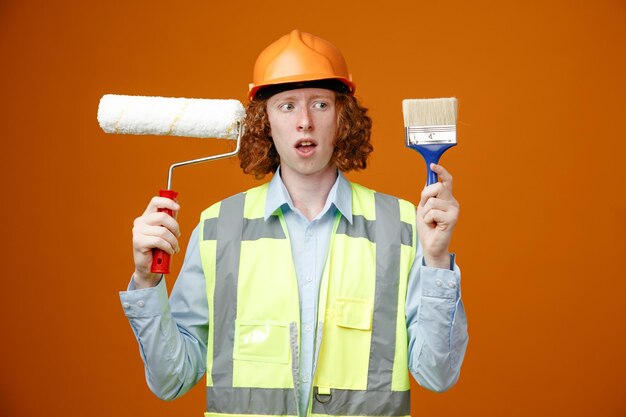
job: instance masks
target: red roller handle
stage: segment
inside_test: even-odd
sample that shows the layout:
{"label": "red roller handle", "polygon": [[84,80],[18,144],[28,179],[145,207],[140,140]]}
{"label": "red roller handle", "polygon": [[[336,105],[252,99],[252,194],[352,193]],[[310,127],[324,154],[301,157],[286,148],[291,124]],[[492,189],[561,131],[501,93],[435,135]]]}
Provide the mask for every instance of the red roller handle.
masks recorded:
{"label": "red roller handle", "polygon": [[[153,258],[151,269],[151,272],[156,273],[168,274],[170,271],[170,255],[166,252],[160,249],[155,248],[152,250]],[[178,193],[172,190],[159,190],[159,196],[168,198],[175,201],[178,195]],[[168,209],[158,209],[159,212],[164,212],[171,216],[173,215],[172,210]]]}

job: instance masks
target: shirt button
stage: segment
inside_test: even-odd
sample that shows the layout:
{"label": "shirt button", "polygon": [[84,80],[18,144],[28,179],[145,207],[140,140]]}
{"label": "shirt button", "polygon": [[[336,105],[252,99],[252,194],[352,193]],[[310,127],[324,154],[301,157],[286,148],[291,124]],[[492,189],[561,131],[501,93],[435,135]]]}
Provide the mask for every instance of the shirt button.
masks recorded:
{"label": "shirt button", "polygon": [[449,281],[447,284],[449,288],[453,289],[456,288],[456,283],[453,281]]}
{"label": "shirt button", "polygon": [[310,332],[312,330],[312,326],[310,325],[305,325],[305,330],[306,332]]}
{"label": "shirt button", "polygon": [[303,383],[307,383],[308,382],[308,378],[307,376],[303,376],[302,381]]}
{"label": "shirt button", "polygon": [[440,279],[436,279],[435,283],[437,287],[441,287],[443,284],[443,283]]}
{"label": "shirt button", "polygon": [[143,300],[139,300],[137,303],[137,305],[141,308],[143,308],[145,306],[145,302]]}
{"label": "shirt button", "polygon": [[130,303],[126,302],[123,303],[123,308],[125,309],[129,309],[130,307]]}
{"label": "shirt button", "polygon": [[308,282],[312,282],[313,279],[311,275],[309,275],[306,277],[306,281]]}

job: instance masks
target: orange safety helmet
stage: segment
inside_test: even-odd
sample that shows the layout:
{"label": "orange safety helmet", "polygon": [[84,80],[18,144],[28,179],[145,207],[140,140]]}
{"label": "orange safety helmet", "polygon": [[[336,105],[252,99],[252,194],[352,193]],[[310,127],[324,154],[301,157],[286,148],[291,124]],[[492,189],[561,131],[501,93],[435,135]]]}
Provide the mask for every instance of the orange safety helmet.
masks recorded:
{"label": "orange safety helmet", "polygon": [[265,91],[267,97],[278,92],[306,86],[326,88],[343,91],[352,94],[356,90],[345,61],[341,53],[334,45],[327,41],[311,34],[293,30],[290,34],[283,36],[263,50],[255,62],[253,73],[253,83],[249,84],[249,100],[259,97],[259,91]]}

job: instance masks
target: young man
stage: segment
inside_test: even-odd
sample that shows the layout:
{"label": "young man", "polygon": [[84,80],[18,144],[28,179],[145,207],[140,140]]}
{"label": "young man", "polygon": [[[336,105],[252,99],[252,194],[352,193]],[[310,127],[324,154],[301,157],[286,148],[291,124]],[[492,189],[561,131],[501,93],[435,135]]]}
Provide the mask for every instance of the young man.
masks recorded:
{"label": "young man", "polygon": [[348,182],[341,172],[364,168],[370,151],[370,117],[353,95],[355,88],[341,54],[330,42],[295,30],[264,49],[255,65],[240,155],[242,170],[259,178],[274,172],[270,182],[216,204],[203,212],[199,226],[193,231],[182,269],[169,301],[163,277],[150,273],[151,251],[155,246],[171,253],[179,252],[178,227],[175,219],[156,211],[160,208],[180,209],[174,201],[153,197],[143,215],[135,220],[133,235],[135,271],[128,290],[120,297],[140,347],[148,384],[158,397],[171,400],[183,394],[207,374],[207,415],[269,415],[403,416],[410,415],[408,370],[423,387],[443,392],[457,381],[467,342],[466,319],[460,296],[460,274],[448,249],[459,208],[452,194],[452,177],[442,166],[432,165],[442,182],[425,187],[417,209],[409,203]]}

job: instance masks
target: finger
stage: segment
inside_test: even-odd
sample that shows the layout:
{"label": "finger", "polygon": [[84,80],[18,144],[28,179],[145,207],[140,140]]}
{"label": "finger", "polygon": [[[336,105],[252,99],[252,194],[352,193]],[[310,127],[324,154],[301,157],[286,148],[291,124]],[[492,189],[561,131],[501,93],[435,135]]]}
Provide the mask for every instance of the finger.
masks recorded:
{"label": "finger", "polygon": [[451,174],[442,166],[437,164],[431,163],[430,167],[432,171],[436,173],[443,184],[447,188],[451,191],[452,189],[453,182],[453,178]]}
{"label": "finger", "polygon": [[146,252],[154,248],[158,248],[166,251],[169,253],[175,253],[180,251],[178,240],[171,231],[164,227],[160,226],[154,226],[143,224],[133,229],[133,246],[138,250],[142,252]]}
{"label": "finger", "polygon": [[439,188],[443,186],[439,183],[435,183],[427,186],[423,189],[421,193],[419,206],[422,207],[426,204],[427,200],[433,197],[436,197],[439,191]]}
{"label": "finger", "polygon": [[156,225],[141,224],[133,228],[133,235],[140,238],[144,236],[157,237],[168,241],[172,246],[176,248],[178,244],[177,236],[170,230],[164,226]]}
{"label": "finger", "polygon": [[424,216],[424,222],[428,225],[432,227],[437,227],[444,230],[448,228],[454,224],[454,216],[451,212],[435,209],[433,209],[428,211]]}
{"label": "finger", "polygon": [[174,211],[172,212],[177,212],[180,208],[179,204],[173,200],[165,197],[153,197],[150,201],[143,214],[147,214],[156,212],[160,209],[168,209]]}
{"label": "finger", "polygon": [[434,221],[452,225],[456,224],[459,214],[459,205],[452,202],[434,199],[430,199],[426,206],[420,210],[418,210],[418,216],[421,216],[425,223],[429,223]]}
{"label": "finger", "polygon": [[171,255],[175,255],[178,251],[177,247],[172,246],[172,244],[166,240],[156,236],[142,236],[141,239],[133,242],[133,245],[135,245],[136,250],[142,253],[147,253],[155,249],[159,249]]}
{"label": "finger", "polygon": [[146,214],[140,217],[135,220],[135,226],[143,224],[151,226],[162,226],[166,228],[171,231],[171,233],[177,237],[180,237],[180,232],[179,225],[175,218],[170,216],[166,213],[162,212],[153,212],[155,213]]}
{"label": "finger", "polygon": [[423,207],[430,198],[438,198],[444,200],[453,200],[452,194],[449,189],[444,186],[442,182],[438,182],[427,186],[423,189],[421,194],[419,206]]}
{"label": "finger", "polygon": [[455,209],[455,201],[445,200],[434,197],[427,199],[427,201],[421,209],[422,215],[426,215],[429,211],[434,209],[444,211],[449,211]]}

